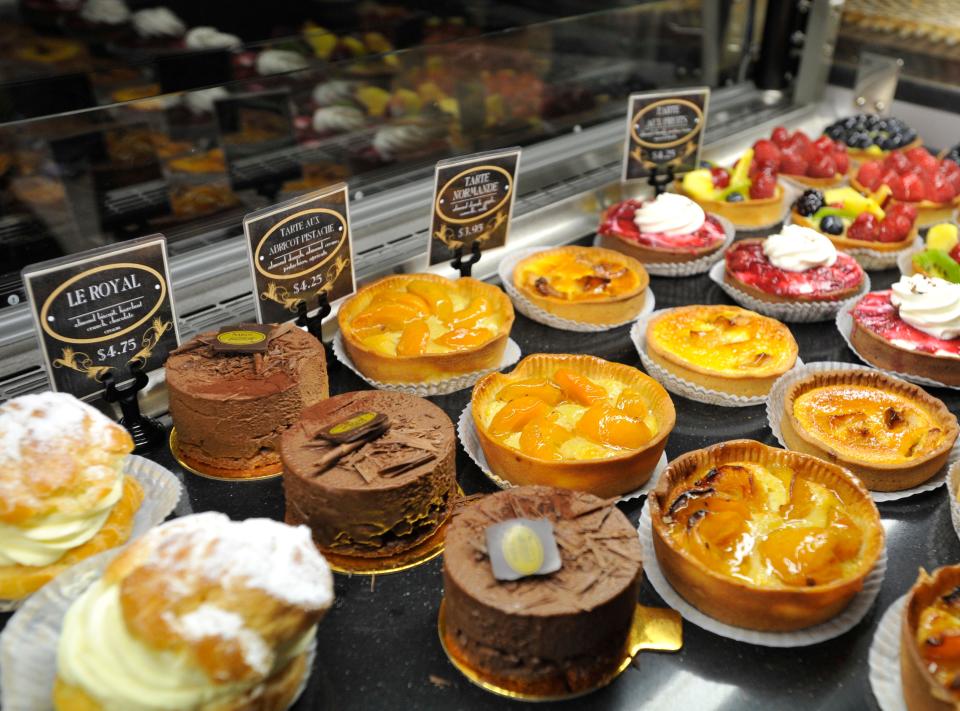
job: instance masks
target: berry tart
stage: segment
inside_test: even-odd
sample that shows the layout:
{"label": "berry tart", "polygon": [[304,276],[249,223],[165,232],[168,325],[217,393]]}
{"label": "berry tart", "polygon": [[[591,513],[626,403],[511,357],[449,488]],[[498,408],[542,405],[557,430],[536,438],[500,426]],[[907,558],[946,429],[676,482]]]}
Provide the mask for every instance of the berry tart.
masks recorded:
{"label": "berry tart", "polygon": [[866,275],[854,258],[838,251],[828,238],[812,229],[789,224],[778,233],[765,239],[750,239],[737,242],[725,254],[724,282],[751,296],[767,302],[808,302],[839,301],[852,297],[861,289]]}
{"label": "berry tart", "polygon": [[909,150],[892,152],[882,160],[867,161],[861,165],[855,177],[851,178],[851,185],[863,192],[877,191],[882,186],[889,187],[893,201],[910,204],[916,208],[918,215],[918,225],[923,226],[950,219],[960,202],[960,165],[950,160],[938,159],[921,146]]}
{"label": "berry tart", "polygon": [[921,145],[917,132],[900,119],[869,114],[861,114],[840,119],[824,128],[824,134],[834,140],[847,144],[851,159],[858,161],[884,157],[890,151],[910,148]]}
{"label": "berry tart", "polygon": [[850,341],[862,359],[878,368],[923,378],[954,387],[960,386],[960,285],[922,275],[903,276],[889,290],[869,293],[856,302],[851,311],[853,324]]}
{"label": "berry tart", "polygon": [[960,242],[957,225],[946,223],[941,223],[930,228],[926,234],[924,250],[912,254],[911,265],[914,273],[937,278],[954,283],[960,283]]}
{"label": "berry tart", "polygon": [[651,200],[629,199],[612,206],[605,213],[598,231],[601,246],[626,254],[643,263],[675,263],[693,261],[718,251],[726,240],[727,235],[723,224],[715,217],[704,212],[703,208],[688,197],[673,193],[664,193]]}
{"label": "berry tart", "polygon": [[826,188],[834,187],[844,179],[849,168],[849,158],[846,144],[824,135],[813,141],[803,131],[797,130],[791,135],[784,126],[778,126],[773,131],[770,139],[761,139],[754,144],[754,159],[758,164],[771,166],[785,177],[809,187]]}
{"label": "berry tart", "polygon": [[768,227],[782,219],[784,192],[777,182],[777,168],[754,160],[754,151],[751,147],[745,152],[730,171],[718,167],[699,169],[686,173],[678,185],[679,191],[694,200],[706,211],[726,218],[739,229],[755,229]]}
{"label": "berry tart", "polygon": [[949,160],[960,165],[960,142],[951,148],[943,152],[939,157],[942,159]]}
{"label": "berry tart", "polygon": [[849,186],[823,191],[808,189],[794,204],[792,210],[792,222],[798,225],[812,228],[825,235],[840,249],[868,249],[883,252],[893,252],[909,247],[916,238],[916,209],[909,204],[895,203],[885,210],[881,205],[889,191],[883,190],[875,196],[864,196]]}

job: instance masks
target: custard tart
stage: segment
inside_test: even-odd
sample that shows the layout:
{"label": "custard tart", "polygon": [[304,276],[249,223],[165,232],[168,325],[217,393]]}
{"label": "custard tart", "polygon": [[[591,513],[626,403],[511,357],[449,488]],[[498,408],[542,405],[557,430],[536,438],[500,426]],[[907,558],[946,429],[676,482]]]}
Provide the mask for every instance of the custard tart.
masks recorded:
{"label": "custard tart", "polygon": [[877,491],[896,491],[916,486],[931,478],[945,465],[958,435],[957,419],[942,402],[916,386],[876,371],[857,370],[853,371],[838,370],[813,373],[788,387],[784,397],[781,432],[787,447],[846,467],[870,489]]}
{"label": "custard tart", "polygon": [[492,373],[478,380],[472,393],[472,414],[482,449],[493,474],[515,485],[548,485],[587,492],[604,497],[618,496],[642,487],[649,479],[662,454],[676,417],[674,406],[664,387],[635,368],[586,355],[538,354],[525,358],[510,374]]}
{"label": "custard tart", "polygon": [[722,305],[694,305],[666,310],[648,322],[646,334],[647,353],[653,361],[676,376],[690,382],[713,390],[740,396],[765,396],[777,378],[794,366],[798,355],[798,346],[789,329],[778,321],[739,307]]}
{"label": "custard tart", "polygon": [[634,318],[643,309],[649,277],[642,264],[633,258],[614,251],[597,247],[568,246],[536,253],[520,261],[513,270],[513,284],[523,296],[540,308],[559,317],[594,324],[621,324]]}
{"label": "custard tart", "polygon": [[361,289],[340,307],[338,321],[346,351],[356,366],[364,375],[382,382],[433,382],[462,374],[495,368],[500,365],[514,317],[511,301],[499,288],[471,278],[452,280],[430,274],[412,274],[386,277]]}
{"label": "custard tart", "polygon": [[884,548],[884,534],[877,509],[866,490],[847,470],[807,455],[769,447],[751,440],[734,440],[684,454],[669,465],[649,499],[654,547],[662,571],[674,589],[699,610],[724,623],[750,629],[770,631],[790,631],[816,625],[838,615],[860,590]]}

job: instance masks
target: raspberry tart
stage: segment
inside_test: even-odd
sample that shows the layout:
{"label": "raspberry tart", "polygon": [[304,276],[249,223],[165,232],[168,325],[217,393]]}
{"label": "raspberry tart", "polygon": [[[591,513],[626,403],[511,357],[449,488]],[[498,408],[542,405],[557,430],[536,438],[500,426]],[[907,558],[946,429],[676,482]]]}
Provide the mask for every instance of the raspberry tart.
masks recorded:
{"label": "raspberry tart", "polygon": [[812,141],[803,131],[798,130],[790,134],[784,126],[778,126],[773,131],[770,139],[761,139],[754,144],[754,161],[762,165],[769,165],[778,170],[781,175],[801,184],[822,189],[836,186],[845,178],[850,164],[846,144],[824,135]]}
{"label": "raspberry tart", "polygon": [[911,264],[914,273],[945,280],[954,283],[960,283],[960,242],[957,225],[946,223],[941,223],[930,228],[926,234],[925,247],[922,251],[914,253],[911,258]]}
{"label": "raspberry tart", "polygon": [[720,249],[727,237],[723,224],[715,217],[706,213],[697,203],[685,196],[673,193],[664,193],[651,200],[629,199],[613,206],[605,212],[598,232],[602,246],[628,255],[641,262],[651,264],[689,262],[716,252]]}
{"label": "raspberry tart", "polygon": [[888,192],[882,189],[876,196],[864,196],[852,188],[844,187],[825,191],[810,189],[804,192],[793,205],[791,219],[797,225],[812,228],[825,235],[840,249],[868,249],[883,252],[893,252],[909,247],[916,238],[916,208],[906,204],[892,204],[887,209],[881,207]]}
{"label": "raspberry tart", "polygon": [[869,292],[852,307],[853,327],[850,340],[862,359],[879,368],[925,378],[954,387],[960,386],[960,285],[921,275],[903,276],[887,291]]}
{"label": "raspberry tart", "polygon": [[838,251],[829,239],[812,229],[789,224],[778,233],[765,239],[750,239],[737,242],[725,254],[725,282],[760,300],[774,302],[802,302],[839,301],[854,296],[864,283],[865,273],[853,257]]}
{"label": "raspberry tart", "polygon": [[840,119],[824,128],[824,134],[834,140],[846,144],[851,158],[857,161],[882,158],[891,151],[911,148],[921,145],[917,131],[901,120],[893,117],[882,117],[871,114],[861,114]]}

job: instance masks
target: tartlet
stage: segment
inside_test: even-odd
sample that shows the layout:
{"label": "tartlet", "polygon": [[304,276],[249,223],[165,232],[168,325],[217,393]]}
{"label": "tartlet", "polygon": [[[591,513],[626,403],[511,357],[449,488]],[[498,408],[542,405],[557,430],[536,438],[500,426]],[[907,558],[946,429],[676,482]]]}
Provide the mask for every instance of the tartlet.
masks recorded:
{"label": "tartlet", "polygon": [[893,117],[882,117],[875,114],[858,114],[853,116],[840,118],[824,128],[824,134],[834,140],[847,144],[849,156],[853,160],[858,161],[882,158],[891,152],[900,149],[905,150],[922,145],[917,131],[900,119]]}
{"label": "tartlet", "polygon": [[660,458],[676,419],[674,405],[664,387],[635,368],[586,355],[538,354],[525,358],[510,374],[492,373],[478,380],[472,394],[473,419],[486,460],[494,474],[515,485],[543,484],[610,497],[636,490],[648,481]]}
{"label": "tartlet", "polygon": [[791,219],[793,224],[813,229],[829,238],[839,250],[868,249],[883,252],[891,252],[905,249],[913,243],[917,235],[916,221],[917,215],[915,209],[907,204],[887,204],[888,191],[870,195],[862,195],[851,187],[822,191],[810,189],[804,192],[792,206]]}
{"label": "tartlet", "polygon": [[859,591],[883,551],[884,535],[877,510],[867,491],[850,473],[840,467],[803,454],[772,448],[751,440],[734,440],[685,454],[672,462],[649,498],[655,552],[664,575],[676,591],[699,610],[722,622],[750,629],[788,632],[821,623],[839,614]]}
{"label": "tartlet", "polygon": [[513,284],[522,295],[541,309],[566,319],[595,324],[618,324],[630,320],[643,309],[649,277],[642,264],[635,259],[615,251],[596,247],[567,246],[536,253],[520,261],[514,268]]}
{"label": "tartlet", "polygon": [[860,479],[868,489],[879,491],[896,491],[916,486],[931,478],[944,466],[958,435],[957,419],[939,399],[933,397],[917,386],[876,371],[839,371],[815,372],[788,387],[784,397],[781,430],[784,442],[792,450],[802,452],[845,467]]}
{"label": "tartlet", "polygon": [[654,362],[678,377],[709,389],[740,396],[765,396],[777,378],[794,366],[798,355],[798,346],[789,329],[778,321],[736,306],[714,305],[693,305],[667,310],[648,321],[646,336],[647,353]]}
{"label": "tartlet", "polygon": [[740,202],[729,202],[698,197],[684,189],[683,184],[678,184],[677,188],[680,193],[696,201],[706,212],[726,218],[738,228],[743,229],[752,229],[765,227],[775,223],[782,219],[784,209],[783,205],[784,191],[780,184],[776,186],[773,197],[752,199]]}
{"label": "tartlet", "polygon": [[388,276],[361,289],[340,307],[338,320],[346,351],[358,369],[367,376],[382,382],[433,382],[461,374],[494,368],[500,364],[514,318],[513,307],[508,297],[498,288],[473,278],[448,279],[430,274]]}

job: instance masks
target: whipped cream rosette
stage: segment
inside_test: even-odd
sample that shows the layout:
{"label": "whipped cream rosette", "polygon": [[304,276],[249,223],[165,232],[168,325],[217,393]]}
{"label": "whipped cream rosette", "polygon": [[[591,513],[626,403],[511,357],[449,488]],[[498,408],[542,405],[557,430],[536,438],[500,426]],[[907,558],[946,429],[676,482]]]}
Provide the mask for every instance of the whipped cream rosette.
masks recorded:
{"label": "whipped cream rosette", "polygon": [[238,36],[222,32],[213,27],[205,26],[201,26],[193,28],[187,32],[184,38],[184,42],[187,48],[192,49],[236,49],[242,46],[242,41]]}
{"label": "whipped cream rosette", "polygon": [[134,29],[140,37],[152,39],[163,38],[177,38],[183,36],[186,30],[186,26],[180,18],[169,9],[163,6],[144,9],[133,13],[131,20]]}
{"label": "whipped cream rosette", "polygon": [[772,265],[784,271],[803,272],[818,267],[830,267],[836,263],[838,253],[836,248],[829,239],[812,229],[794,225],[787,225],[779,232],[764,240],[762,250]]}
{"label": "whipped cream rosette", "polygon": [[[932,278],[921,275],[914,275],[907,277],[903,277],[891,286],[891,303],[898,308],[900,319],[918,330],[942,340],[956,339],[960,334],[960,285],[936,278]],[[956,352],[951,348],[946,354],[955,356]]]}
{"label": "whipped cream rosette", "polygon": [[706,215],[701,207],[690,199],[676,193],[663,193],[651,201],[645,202],[635,211],[633,221],[642,234],[648,235],[652,245],[674,248],[685,244],[681,237],[690,237],[702,227],[706,219]]}

